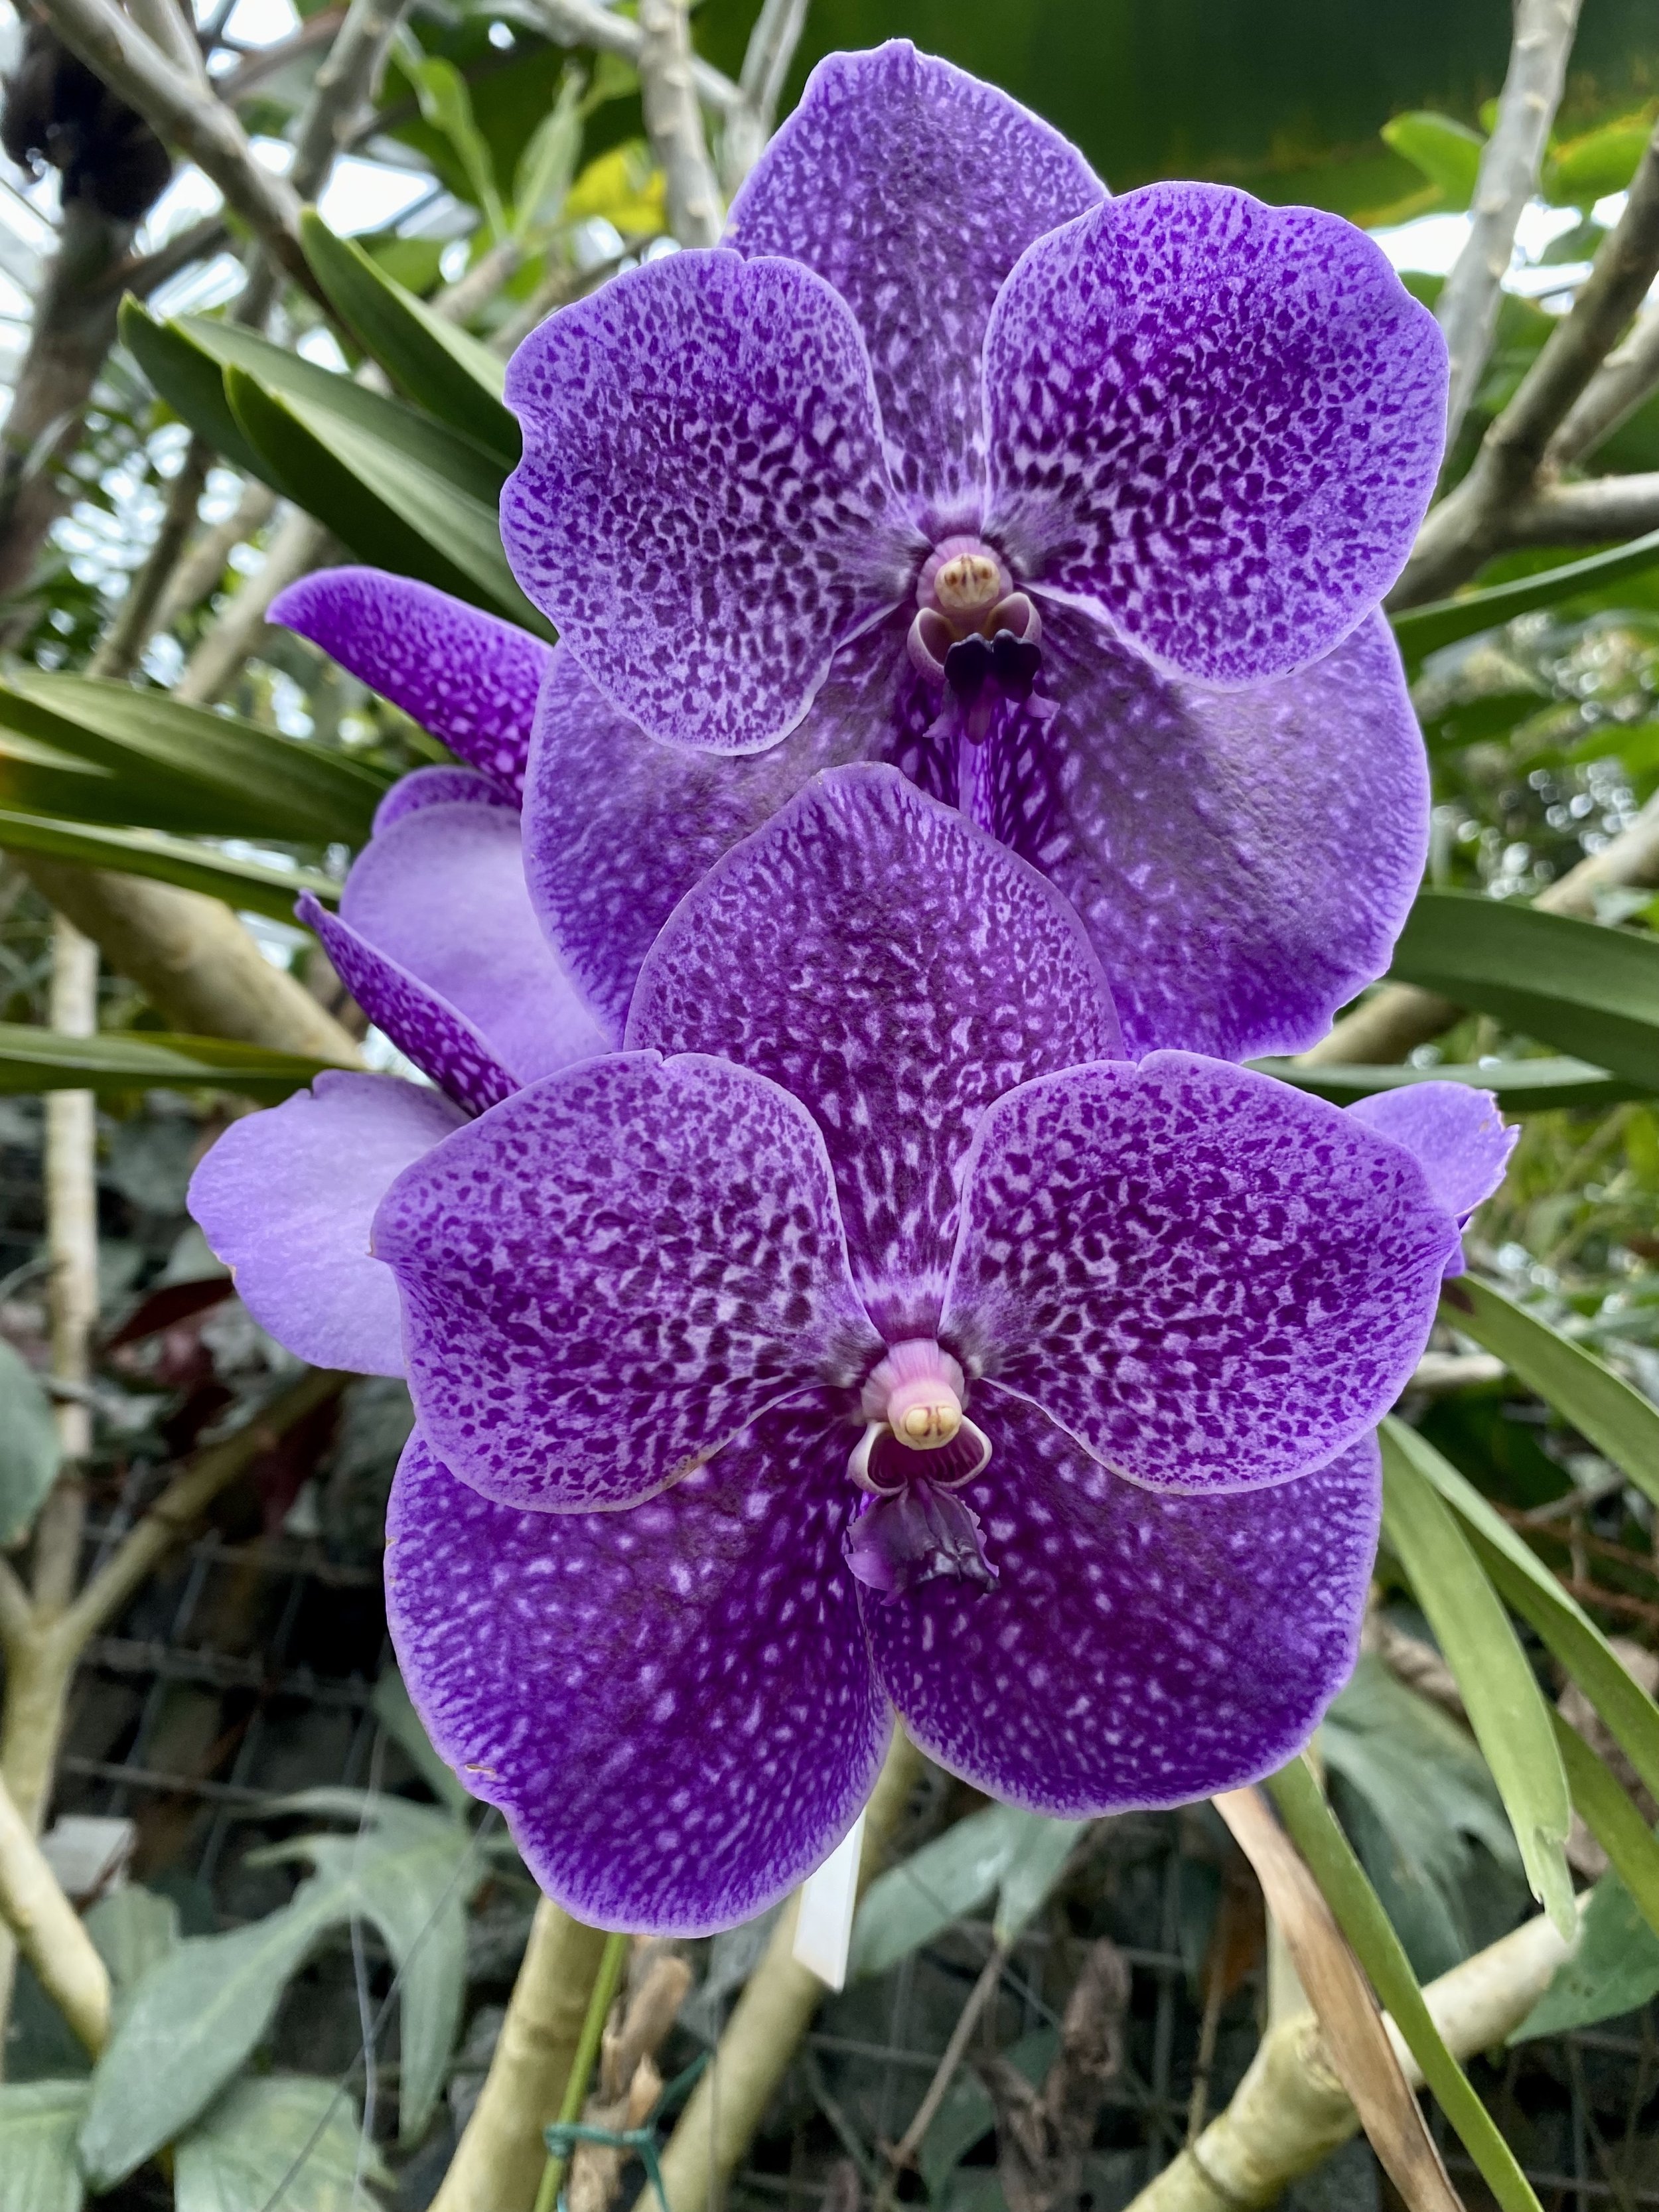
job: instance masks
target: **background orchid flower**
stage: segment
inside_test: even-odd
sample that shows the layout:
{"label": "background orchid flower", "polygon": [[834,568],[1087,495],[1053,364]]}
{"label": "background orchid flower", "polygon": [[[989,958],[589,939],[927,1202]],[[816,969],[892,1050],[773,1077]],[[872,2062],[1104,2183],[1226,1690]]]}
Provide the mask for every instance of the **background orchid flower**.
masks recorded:
{"label": "background orchid flower", "polygon": [[[564,639],[541,707],[527,797],[532,891],[591,1004],[615,1024],[653,931],[695,878],[711,826],[707,768],[674,769],[633,734],[769,763],[724,802],[739,835],[773,793],[854,754],[891,761],[1044,870],[1073,899],[1114,975],[1131,1052],[1174,1045],[1232,1057],[1304,1046],[1386,959],[1422,867],[1428,814],[1422,750],[1378,600],[1405,558],[1440,459],[1446,367],[1439,331],[1366,238],[1328,214],[1267,207],[1223,186],[1160,185],[1112,200],[1064,141],[1002,94],[900,43],[823,63],[733,205],[727,248],[658,260],[549,319],[514,356],[507,393],[525,428],[525,455],[503,497],[502,534],[520,581]],[[645,879],[604,866],[644,813],[653,828]],[[1283,864],[1286,812],[1298,822],[1297,866]]]}
{"label": "background orchid flower", "polygon": [[[236,1122],[221,1136],[192,1177],[189,1206],[251,1311],[290,1351],[319,1364],[393,1375],[404,1371],[397,1300],[388,1272],[368,1254],[368,1229],[380,1197],[400,1170],[475,1114],[531,1081],[605,1047],[540,933],[525,891],[518,814],[508,805],[445,797],[443,782],[402,808],[382,805],[379,830],[350,870],[336,917],[307,897],[300,906],[363,1012],[435,1086],[429,1091],[391,1075],[331,1073],[283,1104]],[[433,769],[404,780],[404,786],[474,771]]]}
{"label": "background orchid flower", "polygon": [[417,1423],[391,1507],[388,1601],[404,1674],[435,1743],[478,1793],[503,1806],[538,1879],[576,1913],[611,1924],[703,1930],[750,1916],[823,1857],[868,1792],[895,1705],[921,1745],[998,1797],[1067,1815],[1183,1801],[1261,1775],[1303,1742],[1351,1667],[1377,1524],[1377,1461],[1368,1431],[1413,1369],[1458,1237],[1455,1209],[1492,1168],[1490,1101],[1445,1084],[1418,1091],[1413,1133],[1438,1164],[1337,1109],[1243,1070],[1185,1054],[1128,1065],[1099,963],[1072,912],[1036,872],[890,769],[860,766],[825,774],[723,861],[676,912],[640,978],[624,1052],[528,1085],[404,1170],[375,1218],[374,1249],[399,1280]]}

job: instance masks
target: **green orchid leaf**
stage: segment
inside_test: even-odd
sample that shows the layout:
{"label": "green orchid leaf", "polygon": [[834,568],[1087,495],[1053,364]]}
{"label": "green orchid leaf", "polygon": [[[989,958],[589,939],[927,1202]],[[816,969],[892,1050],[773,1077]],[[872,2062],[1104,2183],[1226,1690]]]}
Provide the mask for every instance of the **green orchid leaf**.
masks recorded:
{"label": "green orchid leaf", "polygon": [[1448,644],[1505,623],[1522,614],[1602,590],[1659,564],[1659,530],[1615,548],[1511,582],[1472,592],[1392,615],[1395,634],[1407,662],[1416,663]]}
{"label": "green orchid leaf", "polygon": [[214,1088],[274,1103],[311,1084],[331,1064],[228,1040],[166,1033],[103,1031],[85,1039],[31,1025],[0,1024],[0,1095],[17,1095],[67,1089],[91,1090],[100,1097],[121,1097],[155,1088]]}
{"label": "green orchid leaf", "polygon": [[504,470],[516,466],[521,441],[516,420],[501,403],[505,364],[456,325],[446,321],[396,282],[352,240],[338,239],[313,209],[301,218],[301,240],[308,261],[332,303],[365,348],[410,401],[483,446]]}
{"label": "green orchid leaf", "polygon": [[204,846],[151,830],[120,830],[50,819],[0,810],[0,849],[37,853],[102,869],[167,882],[227,901],[232,907],[291,922],[295,902],[302,891],[310,891],[325,906],[338,903],[339,881],[316,871],[237,859]]}
{"label": "green orchid leaf", "polygon": [[57,1476],[62,1458],[62,1449],[52,1402],[41,1381],[8,1341],[0,1337],[0,1551],[20,1542],[27,1535]]}
{"label": "green orchid leaf", "polygon": [[1540,1396],[1624,1472],[1647,1497],[1659,1503],[1659,1407],[1656,1407],[1601,1359],[1486,1283],[1468,1275],[1448,1284],[1442,1300],[1442,1317],[1502,1359],[1519,1380]]}
{"label": "green orchid leaf", "polygon": [[1418,895],[1395,949],[1390,975],[1495,1017],[1516,1031],[1584,1059],[1648,1090],[1659,1089],[1659,937],[1547,912],[1476,893],[1427,890]]}
{"label": "green orchid leaf", "polygon": [[1382,2004],[1388,2008],[1435,2096],[1504,2212],[1539,2212],[1538,2202],[1518,2163],[1438,2032],[1400,1942],[1351,1847],[1327,1804],[1305,1753],[1268,1779],[1267,1786],[1286,1827]]}
{"label": "green orchid leaf", "polygon": [[1563,1848],[1571,1827],[1571,1802],[1549,1711],[1506,1613],[1453,1514],[1415,1461],[1415,1432],[1392,1420],[1381,1431],[1384,1470],[1384,1539],[1401,1563],[1459,1686],[1477,1741],[1504,1800],[1533,1892],[1565,1935],[1575,1928],[1573,1888]]}
{"label": "green orchid leaf", "polygon": [[1421,1067],[1334,1063],[1304,1066],[1289,1058],[1267,1058],[1249,1063],[1255,1069],[1339,1105],[1425,1081],[1451,1081],[1492,1091],[1506,1113],[1512,1115],[1565,1108],[1600,1108],[1646,1094],[1645,1087],[1616,1077],[1585,1061],[1565,1057],[1541,1057],[1491,1064],[1445,1064]]}

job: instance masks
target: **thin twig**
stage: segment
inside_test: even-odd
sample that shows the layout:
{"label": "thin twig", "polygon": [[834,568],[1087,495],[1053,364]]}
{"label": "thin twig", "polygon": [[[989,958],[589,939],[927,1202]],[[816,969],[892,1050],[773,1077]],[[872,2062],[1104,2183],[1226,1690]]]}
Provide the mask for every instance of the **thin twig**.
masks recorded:
{"label": "thin twig", "polygon": [[733,195],[754,165],[772,131],[783,88],[809,13],[810,0],[764,0],[746,47],[739,82],[744,104],[727,117],[720,147],[720,177],[728,198]]}
{"label": "thin twig", "polygon": [[245,485],[237,505],[228,518],[204,531],[179,562],[155,611],[155,630],[167,631],[218,588],[231,553],[240,545],[250,543],[270,520],[277,502],[276,495],[261,482],[251,481]]}
{"label": "thin twig", "polygon": [[236,115],[217,97],[206,95],[112,0],[39,0],[40,12],[64,44],[162,137],[193,161],[220,190],[230,209],[246,222],[293,278],[321,300],[298,242],[299,198],[289,182],[258,161]]}
{"label": "thin twig", "polygon": [[126,595],[87,666],[88,676],[122,679],[132,672],[155,628],[157,610],[174,574],[193,527],[213,453],[206,441],[196,434],[191,440],[179,468],[169,485],[161,525],[148,556],[131,580]]}
{"label": "thin twig", "polygon": [[[1390,604],[1406,607],[1443,596],[1515,539],[1515,527],[1539,527],[1540,469],[1550,440],[1626,331],[1659,270],[1659,129],[1657,125],[1633,177],[1624,213],[1601,247],[1570,312],[1555,328],[1512,398],[1488,430],[1475,462],[1460,485],[1430,514]],[[1564,529],[1579,495],[1601,487],[1577,486],[1556,495],[1558,520]]]}
{"label": "thin twig", "polygon": [[[45,1109],[45,1172],[52,1382],[82,1393],[91,1376],[90,1346],[99,1313],[95,1099],[89,1091],[64,1091],[48,1095]],[[64,1395],[53,1409],[63,1456],[61,1468],[37,1522],[33,1565],[33,1595],[37,1610],[52,1614],[67,1604],[78,1572],[85,1506],[85,1472],[92,1443],[91,1413],[82,1396]],[[54,915],[50,1015],[52,1029],[68,1036],[89,1037],[97,1027],[98,948],[61,915]]]}
{"label": "thin twig", "polygon": [[60,1617],[64,1636],[77,1650],[117,1613],[174,1544],[198,1521],[213,1500],[298,1422],[334,1396],[350,1378],[336,1370],[312,1369],[290,1385],[258,1415],[229,1437],[198,1453],[172,1480]]}
{"label": "thin twig", "polygon": [[1659,386],[1659,308],[1650,308],[1638,319],[1626,339],[1607,358],[1565,417],[1545,451],[1544,467],[1547,474],[1581,460],[1607,440]]}
{"label": "thin twig", "polygon": [[[631,19],[592,0],[533,0],[535,14],[539,16],[547,36],[556,44],[612,52],[638,64],[642,42],[641,26]],[[713,112],[724,117],[737,112],[744,105],[744,95],[738,85],[710,64],[694,56],[690,65],[692,81],[699,100]]]}
{"label": "thin twig", "polygon": [[108,2039],[112,1986],[107,1969],[52,1869],[21,1812],[0,1777],[0,1917],[80,2042],[94,2059]]}
{"label": "thin twig", "polygon": [[1482,152],[1473,202],[1470,232],[1436,307],[1450,358],[1447,442],[1455,439],[1489,355],[1520,217],[1535,190],[1564,84],[1580,0],[1517,0],[1510,57],[1492,133]]}
{"label": "thin twig", "polygon": [[[891,2149],[889,2162],[894,2178],[912,2164],[955,2078],[984,2008],[996,1995],[1008,1954],[1005,1944],[994,1942],[988,1957],[963,2006],[928,2087],[902,2138]],[[890,2189],[886,2201],[894,2201]]]}
{"label": "thin twig", "polygon": [[668,226],[683,246],[708,246],[718,242],[723,219],[719,185],[708,154],[694,75],[685,0],[641,0],[636,12],[641,37],[637,59],[646,129],[665,179]]}
{"label": "thin twig", "polygon": [[260,568],[243,582],[202,638],[172,691],[175,699],[204,705],[217,699],[238,674],[265,628],[265,612],[277,592],[319,564],[331,541],[327,529],[298,508],[291,510],[275,531]]}

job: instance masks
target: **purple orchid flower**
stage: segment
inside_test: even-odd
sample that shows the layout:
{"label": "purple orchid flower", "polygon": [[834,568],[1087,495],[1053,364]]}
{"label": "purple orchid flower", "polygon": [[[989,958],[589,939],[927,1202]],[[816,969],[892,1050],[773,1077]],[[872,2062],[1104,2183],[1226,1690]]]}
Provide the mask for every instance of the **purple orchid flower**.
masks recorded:
{"label": "purple orchid flower", "polygon": [[429,1090],[388,1075],[332,1073],[278,1107],[235,1122],[214,1146],[191,1178],[190,1207],[255,1317],[292,1352],[319,1364],[395,1376],[404,1369],[397,1297],[387,1271],[368,1254],[369,1230],[380,1199],[400,1170],[477,1114],[530,1082],[606,1048],[539,931],[525,887],[518,813],[497,794],[453,787],[470,769],[422,769],[394,787],[377,815],[374,835],[351,869],[335,917],[307,895],[298,908],[367,1016],[436,1087]]}
{"label": "purple orchid flower", "polygon": [[1377,1526],[1380,1474],[1370,1430],[1413,1370],[1458,1243],[1457,1215],[1502,1173],[1490,1099],[1450,1085],[1423,1085],[1395,1134],[1249,1071],[1185,1053],[1129,1064],[1099,960],[1073,911],[1036,870],[890,769],[862,765],[819,776],[685,897],[639,978],[623,1051],[526,1085],[404,1170],[375,1217],[374,1251],[398,1282],[416,1422],[389,1512],[388,1607],[402,1668],[433,1741],[477,1794],[501,1806],[538,1880],[579,1916],[606,1924],[702,1932],[750,1916],[823,1859],[868,1795],[896,1708],[923,1748],[999,1798],[1066,1816],[1185,1802],[1269,1771],[1304,1741],[1351,1668]]}
{"label": "purple orchid flower", "polygon": [[1426,772],[1396,653],[1376,604],[1406,557],[1441,457],[1445,364],[1440,333],[1367,239],[1336,217],[1206,185],[1160,185],[1110,200],[1073,149],[1003,94],[900,43],[823,62],[734,204],[725,248],[658,260],[552,317],[519,349],[507,379],[526,450],[503,498],[502,536],[522,587],[561,629],[526,778],[527,866],[533,898],[590,1005],[617,1036],[654,933],[704,867],[823,767],[860,757],[890,761],[1035,864],[1073,900],[1114,979],[1131,1053],[1176,1046],[1234,1058],[1303,1048],[1386,962],[1419,876],[1428,828]]}

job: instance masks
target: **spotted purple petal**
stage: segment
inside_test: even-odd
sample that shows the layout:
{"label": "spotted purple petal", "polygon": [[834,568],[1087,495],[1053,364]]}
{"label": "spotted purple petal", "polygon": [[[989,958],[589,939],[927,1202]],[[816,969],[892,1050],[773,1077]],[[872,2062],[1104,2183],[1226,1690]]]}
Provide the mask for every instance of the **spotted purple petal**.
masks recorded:
{"label": "spotted purple petal", "polygon": [[872,361],[892,479],[919,515],[977,508],[985,458],[980,354],[996,292],[1028,243],[1097,204],[1103,190],[1079,154],[1048,125],[1000,92],[899,39],[869,52],[831,55],[815,67],[798,106],[774,137],[733,204],[725,241],[747,257],[776,254],[806,263],[840,292],[858,320]]}
{"label": "spotted purple petal", "polygon": [[404,1371],[397,1286],[388,1269],[369,1254],[369,1226],[380,1200],[398,1175],[459,1127],[465,1116],[439,1093],[386,1076],[331,1071],[319,1076],[310,1091],[233,1123],[216,1140],[191,1177],[187,1203],[212,1249],[231,1269],[240,1297],[255,1318],[289,1351],[319,1365],[388,1376]]}
{"label": "spotted purple petal", "polygon": [[527,633],[420,581],[368,567],[346,567],[314,573],[289,586],[273,600],[268,618],[301,634],[451,748],[461,760],[486,775],[515,800],[520,794],[533,708],[551,647]]}
{"label": "spotted purple petal", "polygon": [[799,725],[824,679],[836,649],[902,597],[916,550],[888,478],[869,363],[851,313],[828,284],[800,264],[714,251],[683,252],[650,263],[550,318],[525,341],[509,365],[506,397],[523,424],[524,457],[503,492],[501,530],[516,576],[610,702],[657,738],[738,753],[766,749]]}
{"label": "spotted purple petal", "polygon": [[1118,1054],[1121,1043],[1106,981],[1071,909],[1045,878],[891,769],[868,763],[826,771],[715,867],[681,904],[644,964],[629,1022],[629,1048],[711,1053],[757,1070],[801,1100],[817,1120],[830,1152],[860,1296],[888,1341],[934,1334],[955,1235],[957,1164],[989,1103],[1033,1076]]}
{"label": "spotted purple petal", "polygon": [[713,1462],[652,1501],[622,1513],[520,1512],[489,1501],[446,1472],[417,1431],[404,1455],[388,1510],[387,1613],[405,1680],[433,1742],[475,1794],[503,1808],[529,1868],[549,1894],[589,1923],[682,1935],[704,1934],[754,1916],[823,1861],[872,1790],[890,1728],[890,1711],[872,1675],[838,1539],[848,1506],[844,1437],[817,1399],[764,1415]]}
{"label": "spotted purple petal", "polygon": [[538,924],[526,888],[520,817],[508,807],[452,804],[424,807],[372,841],[355,862],[342,894],[341,921],[467,1019],[515,1082],[527,1082],[605,1049],[608,1040],[588,1016]]}
{"label": "spotted purple petal", "polygon": [[526,786],[524,847],[531,896],[544,928],[598,1018],[619,1041],[641,963],[678,901],[720,856],[763,823],[819,769],[880,753],[892,743],[894,672],[902,664],[904,621],[866,634],[845,647],[802,726],[764,754],[735,757],[657,743],[605,702],[567,651],[559,649],[540,702]]}
{"label": "spotted purple petal", "polygon": [[1411,298],[1376,246],[1340,218],[1311,209],[1269,207],[1229,186],[1164,182],[1108,202],[1029,248],[999,297],[986,344],[992,493],[986,532],[1029,582],[1096,610],[1165,670],[1231,685],[1293,671],[1329,651],[1379,599],[1402,567],[1431,493],[1442,454],[1447,368],[1444,342],[1431,315]]}
{"label": "spotted purple petal", "polygon": [[381,836],[402,818],[427,807],[463,803],[511,809],[512,804],[500,786],[478,771],[464,766],[445,764],[418,769],[401,777],[389,788],[377,807],[372,826],[374,836]]}
{"label": "spotted purple petal", "polygon": [[996,1587],[937,1579],[890,1606],[865,1601],[865,1619],[877,1669],[915,1741],[941,1764],[996,1798],[1072,1818],[1188,1802],[1262,1778],[1303,1747],[1353,1665],[1380,1515],[1380,1465],[1375,1440],[1363,1437],[1328,1466],[1266,1492],[1237,1497],[1156,1496],[1109,1473],[1031,1408],[1000,1397],[995,1415],[997,1449],[988,1474],[971,1489]]}
{"label": "spotted purple petal", "polygon": [[306,893],[296,903],[296,918],[316,933],[338,976],[368,1019],[429,1079],[466,1112],[477,1115],[513,1094],[516,1083],[473,1024],[416,976]]}
{"label": "spotted purple petal", "polygon": [[1410,1152],[1422,1165],[1437,1200],[1461,1224],[1498,1188],[1519,1133],[1518,1126],[1505,1126],[1492,1093],[1454,1082],[1430,1081],[1398,1087],[1356,1102],[1347,1110],[1352,1116]]}
{"label": "spotted purple petal", "polygon": [[1407,1381],[1427,1339],[1455,1231],[1413,1158],[1334,1107],[1252,1072],[1185,1054],[1160,1052],[1139,1065],[1085,1068],[1028,1085],[993,1107],[981,1121],[965,1168],[963,1224],[940,1334],[999,1401],[1006,1393],[1035,1404],[1113,1471],[1153,1488],[1195,1492],[1254,1489],[1324,1466],[1376,1423]]}
{"label": "spotted purple petal", "polygon": [[394,1183],[374,1222],[374,1250],[398,1276],[412,1390],[426,1436],[455,1474],[501,1504],[554,1511],[631,1504],[689,1474],[769,1407],[818,1384],[858,1379],[881,1351],[854,1292],[823,1143],[804,1109],[770,1082],[715,1060],[639,1054],[590,1061],[522,1091]]}
{"label": "spotted purple petal", "polygon": [[1384,969],[1419,882],[1429,836],[1427,761],[1390,629],[1376,614],[1310,669],[1229,693],[1160,677],[1139,655],[1115,646],[1090,617],[1055,608],[1044,616],[1042,688],[1055,713],[1011,712],[983,751],[982,817],[995,835],[1041,868],[1075,905],[1109,975],[1131,1058],[1170,1047],[1232,1060],[1302,1049],[1324,1034],[1335,1011]]}

